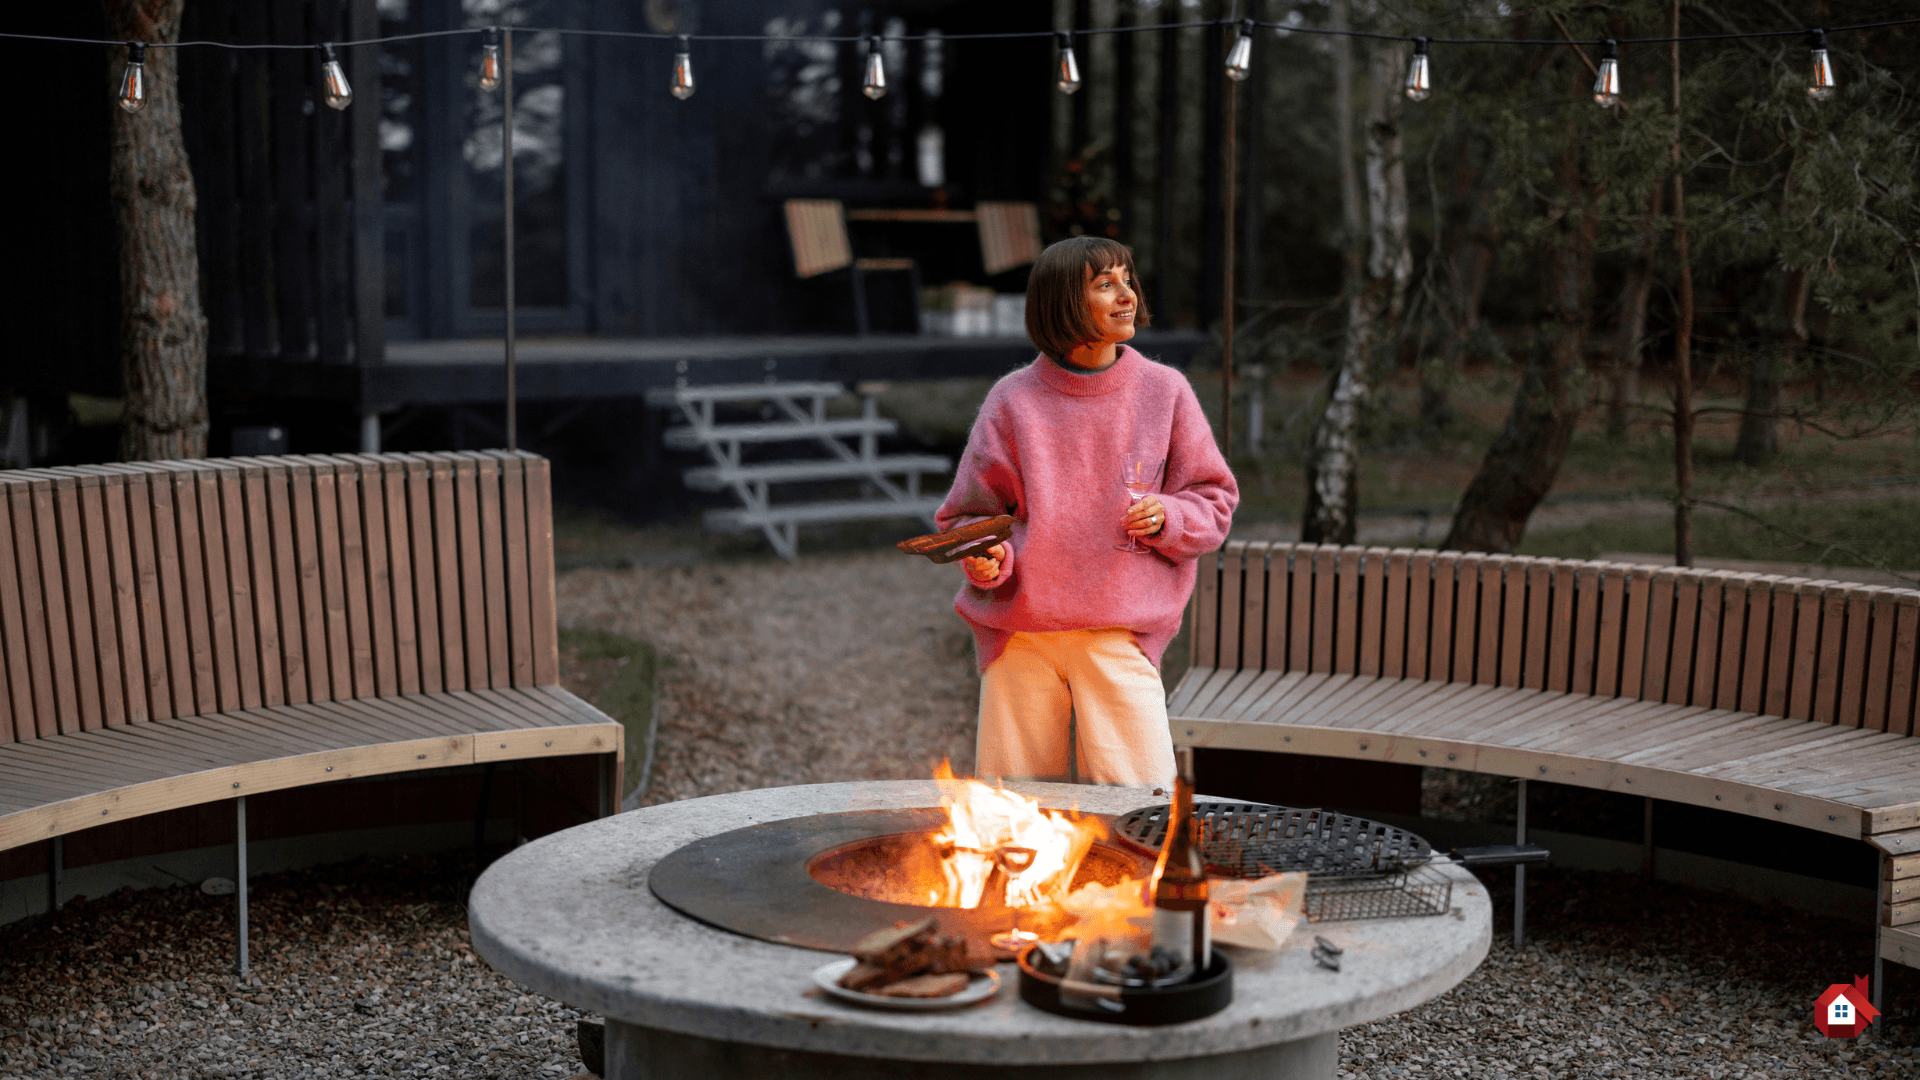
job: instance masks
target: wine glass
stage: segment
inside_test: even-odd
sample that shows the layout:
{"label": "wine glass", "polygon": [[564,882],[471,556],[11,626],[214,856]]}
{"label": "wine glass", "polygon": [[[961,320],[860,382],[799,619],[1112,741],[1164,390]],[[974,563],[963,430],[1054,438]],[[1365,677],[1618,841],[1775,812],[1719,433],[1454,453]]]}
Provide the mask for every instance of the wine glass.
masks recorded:
{"label": "wine glass", "polygon": [[[1122,466],[1122,485],[1129,499],[1129,506],[1136,504],[1147,495],[1155,492],[1160,488],[1164,461],[1153,459],[1128,459]],[[1116,550],[1137,553],[1147,552],[1152,550],[1139,543],[1138,537],[1127,535],[1127,542],[1115,545]],[[1125,529],[1123,516],[1123,534]]]}

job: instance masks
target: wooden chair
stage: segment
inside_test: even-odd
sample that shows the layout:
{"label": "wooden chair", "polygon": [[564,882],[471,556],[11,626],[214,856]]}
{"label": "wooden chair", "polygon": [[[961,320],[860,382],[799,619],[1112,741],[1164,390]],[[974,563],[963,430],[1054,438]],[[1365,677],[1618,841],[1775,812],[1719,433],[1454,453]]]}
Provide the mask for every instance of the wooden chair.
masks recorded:
{"label": "wooden chair", "polygon": [[56,890],[62,835],[97,825],[200,803],[234,799],[239,826],[240,968],[245,972],[245,799],[249,794],[381,774],[565,755],[599,756],[601,813],[613,812],[625,743],[622,726],[559,686],[548,462],[523,452],[271,457],[142,463],[0,472],[0,850],[42,841],[53,844]]}
{"label": "wooden chair", "polygon": [[857,333],[864,336],[871,332],[865,278],[868,273],[903,272],[908,275],[913,307],[917,318],[921,282],[917,264],[912,258],[854,258],[846,224],[847,216],[839,200],[788,200],[784,206],[796,276],[805,279],[843,269],[849,270]]}
{"label": "wooden chair", "polygon": [[1740,573],[1420,550],[1232,542],[1203,560],[1192,608],[1193,666],[1169,698],[1176,743],[1435,766],[1590,787],[1746,814],[1869,843],[1883,854],[1877,956],[1920,967],[1920,759],[1916,727],[1916,663],[1920,658],[1920,591]]}

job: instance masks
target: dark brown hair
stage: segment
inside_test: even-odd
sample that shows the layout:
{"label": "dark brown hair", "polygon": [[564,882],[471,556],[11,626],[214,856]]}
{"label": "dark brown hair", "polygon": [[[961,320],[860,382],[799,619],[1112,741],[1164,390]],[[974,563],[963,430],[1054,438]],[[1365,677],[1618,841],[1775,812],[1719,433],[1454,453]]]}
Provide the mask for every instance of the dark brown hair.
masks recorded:
{"label": "dark brown hair", "polygon": [[[1132,251],[1125,245],[1104,237],[1080,236],[1056,242],[1041,252],[1030,273],[1026,295],[1025,324],[1030,341],[1051,359],[1064,364],[1072,350],[1099,337],[1085,301],[1088,276],[1114,267],[1123,268],[1129,279],[1136,277]],[[1136,326],[1150,325],[1150,312],[1136,281]]]}

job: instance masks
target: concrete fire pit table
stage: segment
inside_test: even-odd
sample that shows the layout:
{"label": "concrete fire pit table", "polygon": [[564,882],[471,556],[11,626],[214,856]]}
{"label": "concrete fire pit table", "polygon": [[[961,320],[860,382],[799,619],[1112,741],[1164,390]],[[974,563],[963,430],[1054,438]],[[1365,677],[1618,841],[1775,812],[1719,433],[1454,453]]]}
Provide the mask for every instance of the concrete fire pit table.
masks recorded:
{"label": "concrete fire pit table", "polygon": [[[473,946],[495,969],[528,988],[606,1018],[606,1080],[708,1078],[1084,1077],[1117,1080],[1136,1077],[1289,1080],[1335,1076],[1339,1029],[1397,1013],[1442,994],[1472,973],[1488,952],[1491,921],[1487,890],[1464,868],[1440,866],[1453,880],[1451,912],[1445,915],[1304,925],[1278,953],[1233,949],[1234,1000],[1227,1009],[1201,1020],[1158,1028],[1073,1020],[1038,1010],[1019,1000],[1016,967],[999,964],[1003,985],[994,999],[947,1012],[897,1013],[843,1004],[819,992],[810,975],[833,955],[759,940],[709,926],[666,906],[648,888],[654,864],[685,844],[746,826],[807,816],[940,805],[940,781],[901,781],[804,786],[743,792],[655,806],[579,826],[528,844],[491,865],[474,886],[469,909]],[[1163,800],[1139,790],[1023,783],[1014,787],[1047,807],[1114,815]],[[1338,973],[1317,967],[1309,955],[1315,932],[1345,948]]]}

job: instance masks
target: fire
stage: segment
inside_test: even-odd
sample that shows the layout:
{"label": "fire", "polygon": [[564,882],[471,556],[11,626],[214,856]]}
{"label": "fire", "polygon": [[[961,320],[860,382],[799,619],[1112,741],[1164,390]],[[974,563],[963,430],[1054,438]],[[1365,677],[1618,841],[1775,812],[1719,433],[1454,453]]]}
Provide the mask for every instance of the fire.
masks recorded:
{"label": "fire", "polygon": [[[1036,801],[1009,790],[969,779],[958,782],[958,792],[949,787],[942,800],[949,814],[949,824],[932,838],[943,854],[940,865],[945,878],[945,891],[929,889],[930,902],[944,894],[953,906],[973,909],[982,903],[998,869],[1004,882],[1004,904],[1011,909],[1057,905],[1065,897],[1083,857],[1105,830],[1099,822],[1041,808]],[[936,779],[955,780],[945,761],[936,772]]]}

